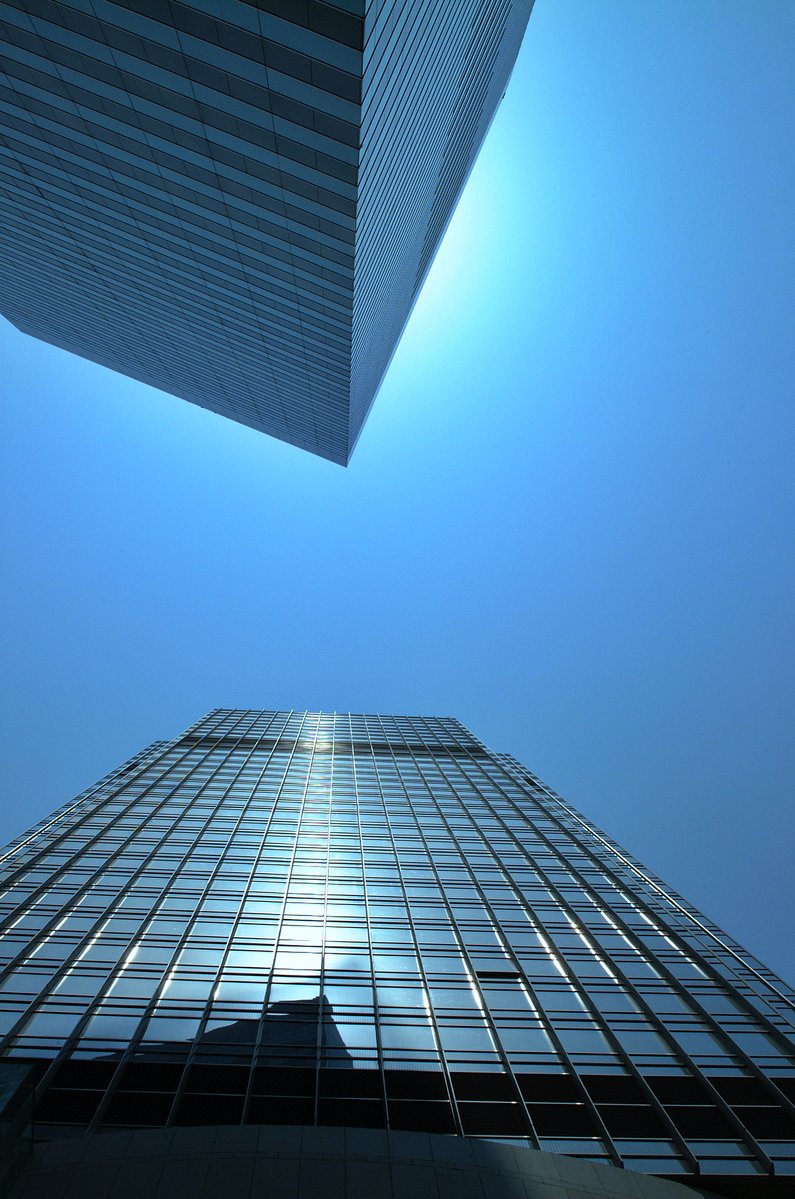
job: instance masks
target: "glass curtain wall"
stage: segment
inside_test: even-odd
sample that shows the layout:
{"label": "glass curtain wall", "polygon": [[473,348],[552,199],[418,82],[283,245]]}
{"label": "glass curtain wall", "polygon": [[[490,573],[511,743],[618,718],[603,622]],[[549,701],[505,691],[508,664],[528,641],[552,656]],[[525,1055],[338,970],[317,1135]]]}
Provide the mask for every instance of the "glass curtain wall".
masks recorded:
{"label": "glass curtain wall", "polygon": [[455,719],[217,710],[173,740],[154,744],[9,846],[0,858],[0,1055],[33,1063],[39,1073],[39,1128],[290,1122],[414,1129],[499,1139],[676,1177],[785,1173],[795,1169],[795,1005],[787,986],[506,754],[493,754]]}

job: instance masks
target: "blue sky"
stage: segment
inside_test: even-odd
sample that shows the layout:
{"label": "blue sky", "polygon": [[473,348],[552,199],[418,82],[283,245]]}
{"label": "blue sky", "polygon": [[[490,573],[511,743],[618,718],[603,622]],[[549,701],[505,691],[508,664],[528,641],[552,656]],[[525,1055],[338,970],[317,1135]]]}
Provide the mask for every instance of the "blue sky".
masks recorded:
{"label": "blue sky", "polygon": [[347,471],[20,335],[0,321],[3,403],[3,755],[6,762],[0,841],[6,840],[151,740],[171,736],[217,705],[456,714],[490,745],[513,753],[771,966],[795,981],[792,939],[793,618],[793,304],[795,157],[793,153],[795,6],[787,0],[613,1],[538,0],[514,77]]}

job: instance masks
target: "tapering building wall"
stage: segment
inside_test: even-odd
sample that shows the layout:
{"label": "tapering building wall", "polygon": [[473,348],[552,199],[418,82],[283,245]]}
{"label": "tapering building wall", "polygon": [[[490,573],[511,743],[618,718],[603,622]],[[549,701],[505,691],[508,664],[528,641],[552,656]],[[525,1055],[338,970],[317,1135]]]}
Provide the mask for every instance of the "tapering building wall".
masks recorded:
{"label": "tapering building wall", "polygon": [[533,0],[435,0],[402,4],[372,0],[278,0],[257,4],[236,0],[144,0],[121,4],[103,0],[18,0],[0,5],[0,246],[0,311],[23,331],[340,463],[346,463],[441,235],[506,84]]}
{"label": "tapering building wall", "polygon": [[378,0],[368,5],[363,72],[359,199],[356,240],[356,285],[354,294],[350,436],[354,443],[504,90],[520,47],[532,4],[522,0],[458,0],[451,11],[449,0],[415,0],[399,5]]}
{"label": "tapering building wall", "polygon": [[709,1180],[714,1191],[733,1179],[749,1189],[795,1169],[795,1007],[790,989],[507,755],[492,753],[455,720],[218,710],[172,741],[156,743],[7,848],[0,860],[0,1055],[33,1064],[38,1077],[38,1130],[272,1123],[384,1127],[491,1138],[673,1178]]}

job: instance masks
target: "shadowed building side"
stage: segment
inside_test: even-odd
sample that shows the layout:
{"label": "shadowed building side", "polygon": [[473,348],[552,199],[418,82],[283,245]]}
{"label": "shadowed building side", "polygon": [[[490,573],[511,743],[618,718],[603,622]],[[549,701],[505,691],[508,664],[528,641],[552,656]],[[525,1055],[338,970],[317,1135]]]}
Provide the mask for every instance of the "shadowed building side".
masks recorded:
{"label": "shadowed building side", "polygon": [[76,0],[29,0],[2,5],[3,72],[0,78],[0,311],[22,331],[339,463],[346,464],[418,288],[490,120],[519,47],[533,0],[467,0],[454,22],[445,3],[247,3],[243,0],[86,5]]}

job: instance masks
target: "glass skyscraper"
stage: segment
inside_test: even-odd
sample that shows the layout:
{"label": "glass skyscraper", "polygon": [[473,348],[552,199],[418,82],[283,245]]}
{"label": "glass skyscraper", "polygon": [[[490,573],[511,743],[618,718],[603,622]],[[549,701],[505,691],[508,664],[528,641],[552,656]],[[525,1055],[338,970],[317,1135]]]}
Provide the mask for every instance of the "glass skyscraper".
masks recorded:
{"label": "glass skyscraper", "polygon": [[35,1084],[38,1136],[193,1126],[331,1126],[445,1134],[532,1149],[692,1184],[722,1195],[778,1194],[783,1175],[795,1173],[795,996],[790,988],[508,755],[492,752],[454,719],[217,709],[172,740],[155,743],[8,846],[0,859],[0,1071],[27,1067]]}
{"label": "glass skyscraper", "polygon": [[10,0],[0,6],[0,311],[20,330],[337,462],[346,463],[513,66],[533,0],[270,0]]}

